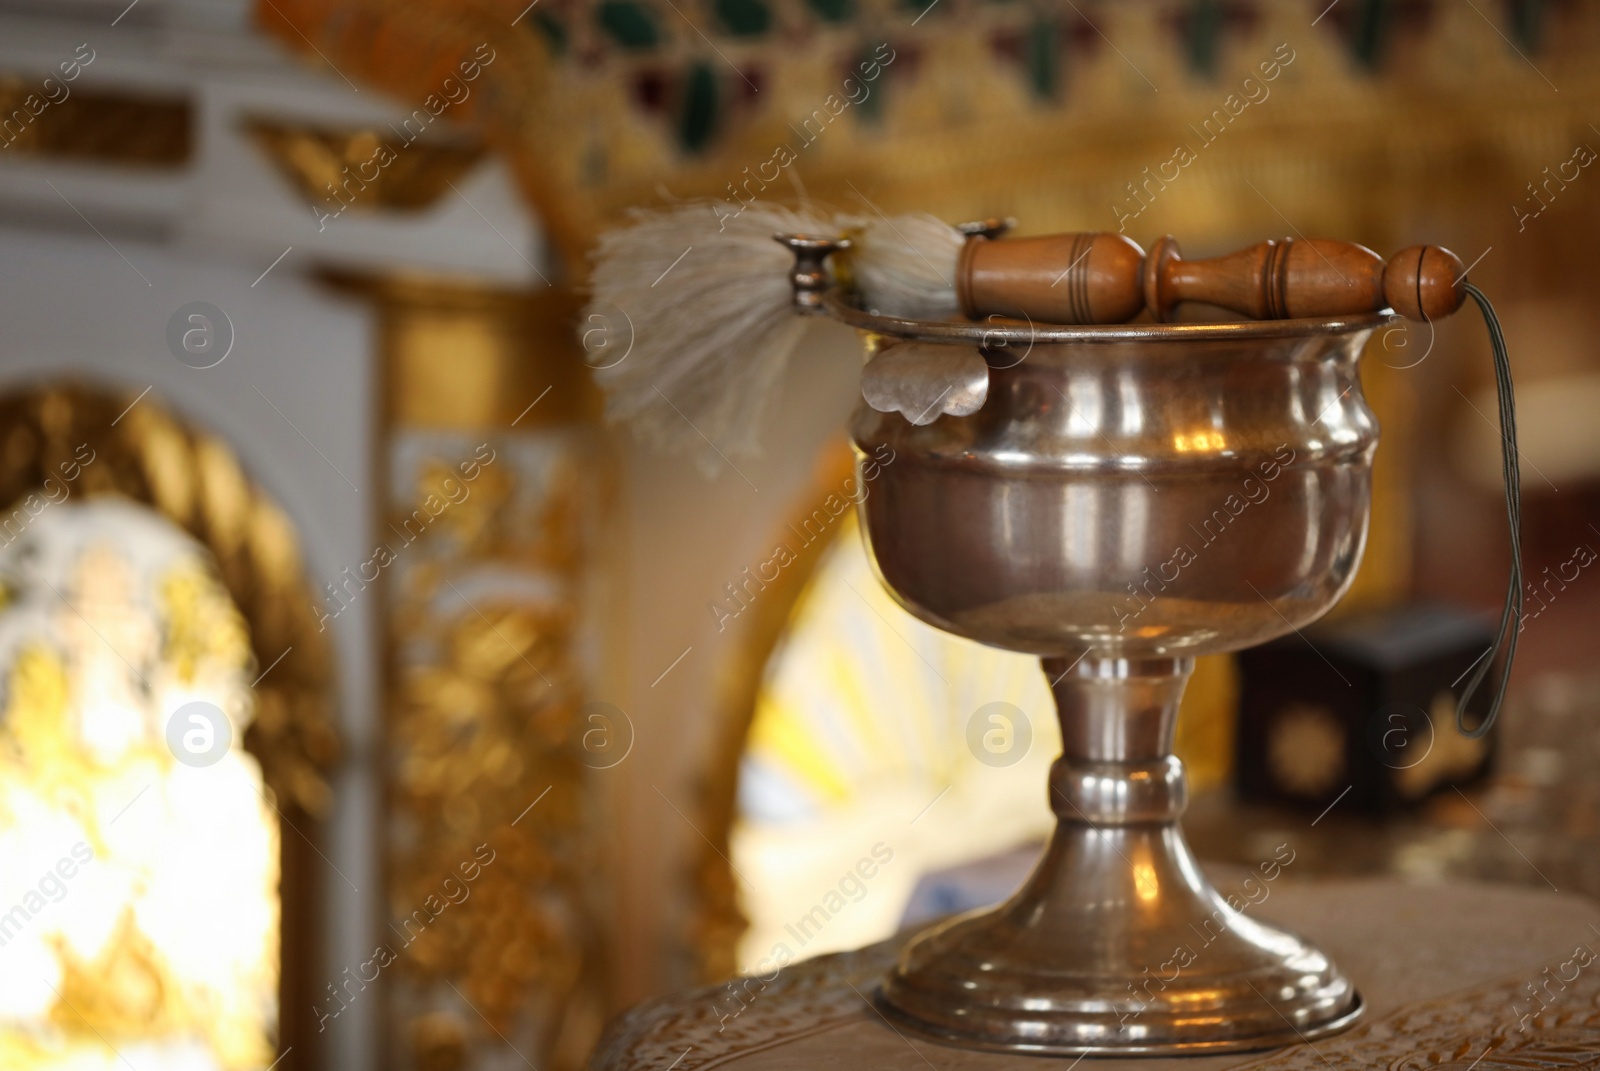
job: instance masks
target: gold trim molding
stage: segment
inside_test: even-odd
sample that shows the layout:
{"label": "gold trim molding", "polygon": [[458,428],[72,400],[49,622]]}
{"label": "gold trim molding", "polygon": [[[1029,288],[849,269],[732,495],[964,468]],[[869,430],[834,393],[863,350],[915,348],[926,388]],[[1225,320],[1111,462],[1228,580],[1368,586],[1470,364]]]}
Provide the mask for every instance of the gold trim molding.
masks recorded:
{"label": "gold trim molding", "polygon": [[347,207],[359,210],[417,211],[430,207],[481,161],[486,149],[478,142],[464,138],[422,141],[406,140],[401,133],[370,128],[339,128],[253,116],[244,121],[243,129],[307,203],[335,216]]}
{"label": "gold trim molding", "polygon": [[71,88],[69,95],[56,102],[38,79],[10,73],[0,75],[0,153],[18,154],[77,163],[102,164],[158,169],[181,169],[189,163],[193,146],[194,108],[189,98],[156,97],[99,90]]}
{"label": "gold trim molding", "polygon": [[525,429],[598,422],[602,405],[577,341],[582,298],[571,289],[541,286],[523,290],[416,275],[378,276],[329,271],[322,277],[332,288],[365,300],[378,310],[379,349],[383,371],[382,399],[389,427],[455,429],[510,427]]}

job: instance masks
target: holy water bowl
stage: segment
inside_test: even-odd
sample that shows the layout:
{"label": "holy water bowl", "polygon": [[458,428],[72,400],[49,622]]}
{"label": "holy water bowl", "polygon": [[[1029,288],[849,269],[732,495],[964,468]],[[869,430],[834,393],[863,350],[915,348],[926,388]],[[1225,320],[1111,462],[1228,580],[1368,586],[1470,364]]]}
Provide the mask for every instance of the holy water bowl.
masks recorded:
{"label": "holy water bowl", "polygon": [[1041,656],[1056,699],[1064,744],[1048,789],[1059,827],[1032,877],[1006,904],[939,923],[909,942],[877,997],[885,1013],[924,1034],[978,1048],[1057,1053],[1178,1053],[1269,1048],[1322,1036],[1350,1025],[1362,1008],[1353,986],[1315,945],[1236,910],[1203,877],[1177,825],[1186,801],[1182,765],[1171,753],[1176,706],[1196,655],[1238,650],[1295,630],[1330,609],[1350,583],[1364,546],[1377,429],[1357,379],[1358,354],[1378,319],[1024,329],[887,321],[834,306],[835,316],[877,332],[876,343],[988,344],[990,387],[980,410],[920,425],[862,406],[852,427],[862,457],[892,450],[861,510],[876,572],[901,606],[935,627],[997,647]]}

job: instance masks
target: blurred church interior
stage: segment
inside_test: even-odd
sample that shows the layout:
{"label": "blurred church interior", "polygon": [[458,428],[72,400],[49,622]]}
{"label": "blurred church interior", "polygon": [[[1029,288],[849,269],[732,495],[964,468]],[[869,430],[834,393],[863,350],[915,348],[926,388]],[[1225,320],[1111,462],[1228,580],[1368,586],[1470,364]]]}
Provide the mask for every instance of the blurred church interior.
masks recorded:
{"label": "blurred church interior", "polygon": [[[852,472],[843,427],[858,398],[859,344],[842,325],[817,325],[790,363],[758,457],[661,455],[606,420],[591,371],[627,353],[629,324],[582,311],[591,249],[631,209],[705,198],[1017,220],[1019,233],[1118,229],[1144,244],[1173,232],[1198,256],[1285,234],[1345,236],[1385,254],[1423,240],[1456,249],[1501,306],[1517,367],[1530,590],[1510,705],[1490,748],[1437,745],[1373,805],[1338,804],[1344,731],[1314,704],[1282,722],[1283,745],[1239,746],[1251,662],[1203,659],[1186,699],[1178,745],[1198,791],[1186,826],[1207,863],[1249,863],[1295,826],[1304,849],[1291,880],[1345,873],[1483,877],[1600,895],[1596,546],[1600,547],[1598,178],[1586,171],[1600,146],[1600,5],[1586,0],[533,0],[0,0],[0,945],[0,1067],[15,1068],[574,1070],[613,1014],[643,998],[888,936],[910,921],[999,898],[1020,880],[1052,821],[1040,785],[1060,739],[1036,663],[947,636],[911,618],[876,584],[852,513],[829,508]],[[1474,324],[1380,328],[1363,360],[1364,387],[1383,427],[1367,556],[1329,626],[1406,607],[1445,607],[1464,618],[1498,612],[1507,557],[1488,346]],[[1015,763],[987,764],[968,747],[969,719],[992,702],[1023,712],[1032,740]],[[175,761],[167,725],[196,701],[227,712],[214,762]]]}

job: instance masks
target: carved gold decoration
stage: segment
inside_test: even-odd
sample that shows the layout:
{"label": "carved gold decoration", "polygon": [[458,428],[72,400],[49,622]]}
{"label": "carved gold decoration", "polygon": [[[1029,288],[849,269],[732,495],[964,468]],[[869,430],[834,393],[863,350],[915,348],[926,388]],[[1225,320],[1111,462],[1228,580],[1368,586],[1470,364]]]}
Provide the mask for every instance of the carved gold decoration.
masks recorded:
{"label": "carved gold decoration", "polygon": [[581,650],[592,627],[585,601],[598,532],[609,498],[609,463],[588,423],[597,409],[575,343],[576,300],[569,294],[508,292],[422,280],[363,280],[340,276],[335,282],[376,302],[385,379],[385,504],[378,531],[386,583],[387,926],[381,936],[394,962],[388,996],[387,1063],[443,1071],[531,1061],[541,1069],[570,1069],[582,1061],[609,1007],[604,927],[597,907],[605,895],[580,711],[590,682]]}
{"label": "carved gold decoration", "polygon": [[245,130],[306,202],[335,214],[344,208],[416,211],[431,206],[483,158],[483,146],[466,139],[414,141],[390,129],[335,129],[304,123],[252,118],[245,121]]}
{"label": "carved gold decoration", "polygon": [[[489,433],[493,460],[444,528],[401,553],[389,626],[396,673],[391,710],[391,877],[389,897],[402,967],[394,1008],[402,1023],[425,1011],[454,1010],[468,1067],[503,1045],[531,1046],[544,1067],[562,1029],[596,998],[599,940],[589,906],[594,884],[584,804],[584,769],[574,748],[584,684],[573,650],[578,610],[566,588],[573,569],[583,567],[591,517],[582,471],[570,456],[517,467],[514,436]],[[392,515],[398,527],[438,487],[452,467],[431,457],[417,466]],[[460,904],[443,908],[437,897],[464,860],[489,857]],[[513,589],[559,577],[556,598],[533,597]],[[438,1044],[437,1019],[411,1039],[418,1049]],[[440,913],[406,945],[418,909]],[[461,456],[474,457],[466,436],[460,436]]]}
{"label": "carved gold decoration", "polygon": [[[93,463],[79,466],[68,501],[104,502],[121,498],[147,506],[192,536],[209,551],[217,569],[215,580],[181,570],[167,576],[158,593],[170,622],[163,641],[166,655],[180,671],[225,657],[249,664],[248,681],[269,667],[252,688],[256,711],[243,742],[259,766],[282,832],[278,842],[281,947],[276,1044],[296,1049],[279,1066],[300,1069],[318,1067],[314,1022],[308,1017],[313,972],[321,973],[310,946],[317,922],[316,898],[326,867],[309,840],[331,801],[325,772],[338,755],[338,740],[330,718],[331,669],[325,635],[318,632],[292,521],[244,473],[231,449],[219,438],[181,425],[151,397],[73,385],[52,385],[0,395],[0,503],[6,503],[4,518],[16,517],[66,465],[92,451]],[[139,940],[131,931],[111,961],[81,964],[82,974],[69,974],[68,989],[85,1000],[78,1008],[93,1021],[112,1028],[127,1017],[147,1017],[154,1005],[106,1004],[100,1012],[97,984],[119,978],[155,977],[142,963]],[[24,678],[37,694],[52,694],[52,677],[41,664]]]}
{"label": "carved gold decoration", "polygon": [[0,160],[6,154],[44,157],[79,163],[167,169],[186,167],[193,152],[193,104],[186,98],[159,97],[97,89],[85,89],[52,78],[46,88],[45,79],[10,73],[0,75]]}
{"label": "carved gold decoration", "polygon": [[579,300],[572,289],[539,287],[528,293],[419,277],[376,279],[331,271],[324,276],[331,285],[375,303],[379,309],[380,352],[388,369],[382,401],[391,426],[398,428],[464,428],[513,426],[524,431],[598,421],[602,404],[577,347]]}
{"label": "carved gold decoration", "polygon": [[[1482,198],[1486,169],[1505,172],[1514,191],[1549,159],[1520,174],[1542,146],[1568,153],[1600,99],[1600,75],[1586,59],[1600,33],[1600,5],[1575,3],[1551,14],[1531,65],[1528,47],[1508,48],[1505,28],[1468,6],[1437,5],[1424,34],[1400,35],[1388,63],[1362,66],[1334,17],[1312,26],[1318,12],[1308,2],[1265,2],[1221,39],[1209,71],[1195,70],[1190,42],[1174,29],[1193,9],[1183,2],[1065,6],[1055,12],[1060,30],[1087,43],[1064,47],[1057,93],[1034,95],[1003,52],[1036,9],[969,3],[922,18],[919,4],[862,3],[854,18],[833,24],[797,5],[773,5],[772,29],[763,34],[729,34],[709,4],[677,17],[669,4],[638,2],[658,28],[655,44],[629,49],[608,38],[598,2],[531,10],[517,0],[429,0],[400,7],[377,0],[277,0],[257,6],[261,25],[311,57],[308,41],[342,70],[418,103],[482,44],[497,54],[483,76],[499,90],[475,94],[459,115],[507,153],[535,204],[575,263],[600,226],[665,189],[675,197],[792,198],[777,149],[789,148],[813,197],[859,206],[858,189],[887,212],[922,210],[955,220],[1011,213],[1030,230],[1118,228],[1114,205],[1168,229],[1180,219],[1186,242],[1230,240],[1277,218],[1257,189],[1299,229],[1383,243],[1397,220],[1419,218],[1442,197]],[[697,30],[716,43],[710,66],[728,117],[707,145],[689,152],[676,143],[672,121],[640,99],[639,74],[673,74],[704,45]],[[882,41],[894,55],[873,82],[876,109],[845,105],[845,78]],[[1228,152],[1227,173],[1196,162],[1175,181],[1149,180],[1185,138],[1198,155]],[[1257,88],[1241,86],[1282,43],[1295,55],[1259,104],[1238,105]],[[1221,108],[1242,113],[1225,124],[1226,151],[1187,131]],[[1353,202],[1338,192],[1372,175],[1384,175],[1386,196]],[[1144,216],[1128,187],[1148,182],[1162,213]],[[794,128],[821,110],[828,121],[799,137]],[[760,72],[759,92],[749,94],[746,72]]]}
{"label": "carved gold decoration", "polygon": [[262,761],[264,777],[281,802],[315,816],[324,816],[331,801],[324,772],[338,756],[339,744],[330,716],[331,654],[317,624],[292,521],[244,472],[231,448],[218,437],[182,426],[148,395],[130,408],[136,393],[112,393],[81,386],[52,386],[0,395],[0,502],[16,504],[38,488],[84,443],[96,452],[97,463],[84,467],[74,494],[121,496],[150,506],[198,539],[214,556],[224,584],[245,619],[257,663],[264,668],[283,657],[257,687],[260,711],[245,744]]}

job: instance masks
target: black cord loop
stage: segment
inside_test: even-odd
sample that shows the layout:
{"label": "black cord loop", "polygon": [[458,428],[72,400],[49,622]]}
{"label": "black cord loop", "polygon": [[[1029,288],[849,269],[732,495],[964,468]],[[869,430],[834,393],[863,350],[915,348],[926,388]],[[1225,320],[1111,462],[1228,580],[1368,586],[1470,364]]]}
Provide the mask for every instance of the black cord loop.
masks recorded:
{"label": "black cord loop", "polygon": [[[1508,351],[1501,326],[1489,300],[1476,286],[1466,283],[1464,290],[1480,308],[1491,342],[1501,431],[1503,478],[1510,539],[1511,560],[1506,598],[1495,641],[1479,662],[1460,698],[1456,714],[1457,729],[1466,738],[1477,739],[1487,734],[1495,722],[1503,703],[1510,677],[1523,616],[1524,602],[1524,580],[1520,538],[1521,522],[1520,480],[1514,393]],[[1498,653],[1504,651],[1499,679],[1488,712],[1476,726],[1469,728],[1466,721],[1468,703],[1493,667]]]}

